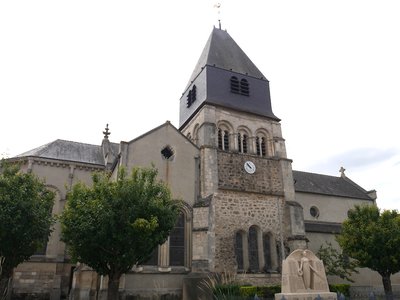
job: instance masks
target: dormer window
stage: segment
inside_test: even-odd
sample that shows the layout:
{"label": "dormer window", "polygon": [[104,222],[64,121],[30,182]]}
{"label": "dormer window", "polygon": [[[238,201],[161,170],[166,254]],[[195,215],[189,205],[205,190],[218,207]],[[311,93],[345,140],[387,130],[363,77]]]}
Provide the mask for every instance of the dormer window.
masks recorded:
{"label": "dormer window", "polygon": [[240,94],[242,95],[249,96],[249,84],[247,80],[245,79],[241,79],[240,84]]}
{"label": "dormer window", "polygon": [[196,86],[195,84],[191,90],[189,90],[187,97],[187,107],[189,108],[196,100],[197,94],[196,96],[197,90]]}
{"label": "dormer window", "polygon": [[249,84],[247,80],[245,79],[244,78],[239,81],[238,77],[232,76],[230,80],[231,86],[231,92],[236,94],[240,94],[245,96],[249,96]]}
{"label": "dormer window", "polygon": [[239,94],[240,92],[239,81],[237,77],[233,76],[231,78],[231,92],[234,93]]}

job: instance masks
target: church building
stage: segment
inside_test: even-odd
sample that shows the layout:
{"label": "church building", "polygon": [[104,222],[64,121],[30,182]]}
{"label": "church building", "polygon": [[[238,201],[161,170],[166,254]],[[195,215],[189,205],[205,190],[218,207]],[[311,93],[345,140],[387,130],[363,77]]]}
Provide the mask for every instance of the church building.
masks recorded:
{"label": "church building", "polygon": [[[168,184],[174,197],[183,201],[181,214],[167,241],[156,249],[148,262],[135,267],[121,279],[120,291],[122,295],[145,299],[195,299],[199,282],[209,274],[216,272],[230,272],[247,283],[258,285],[281,284],[280,263],[292,250],[305,247],[316,252],[325,241],[335,243],[335,234],[340,233],[341,223],[346,219],[348,210],[358,204],[375,204],[376,191],[367,191],[348,178],[342,168],[338,177],[292,170],[292,158],[287,156],[280,118],[274,114],[271,101],[269,81],[225,30],[214,28],[191,75],[180,100],[179,123],[177,127],[168,121],[138,137],[115,143],[110,141],[112,136],[107,125],[101,145],[95,145],[63,140],[57,140],[9,159],[22,162],[22,169],[45,179],[48,187],[57,194],[52,214],[60,214],[65,206],[67,191],[77,182],[91,183],[91,174],[95,171],[107,170],[115,177],[122,166],[128,170],[134,167],[154,165],[158,170],[159,178]],[[47,299],[101,299],[107,286],[106,280],[84,265],[71,263],[64,243],[60,242],[60,225],[56,224],[45,248],[41,249],[28,261],[17,267],[14,272],[13,293],[22,296],[31,294],[40,295]],[[354,275],[354,286],[381,286],[380,276],[369,270]],[[333,276],[330,281],[334,283],[342,282]],[[398,277],[392,279],[392,284],[400,283]]]}

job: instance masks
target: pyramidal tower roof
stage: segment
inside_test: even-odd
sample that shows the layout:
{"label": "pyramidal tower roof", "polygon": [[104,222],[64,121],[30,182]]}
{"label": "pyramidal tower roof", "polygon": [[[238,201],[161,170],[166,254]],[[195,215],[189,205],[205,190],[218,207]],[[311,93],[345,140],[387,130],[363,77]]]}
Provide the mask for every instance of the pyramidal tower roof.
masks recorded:
{"label": "pyramidal tower roof", "polygon": [[269,82],[261,72],[227,32],[214,27],[209,37],[180,100],[180,128],[183,128],[196,114],[206,104],[244,113],[256,115],[279,121],[272,111],[269,86]]}
{"label": "pyramidal tower roof", "polygon": [[228,32],[214,27],[212,32],[205,46],[187,85],[186,89],[190,86],[191,82],[195,79],[205,66],[211,66],[227,70],[261,79],[265,79],[264,75],[261,72],[228,33]]}

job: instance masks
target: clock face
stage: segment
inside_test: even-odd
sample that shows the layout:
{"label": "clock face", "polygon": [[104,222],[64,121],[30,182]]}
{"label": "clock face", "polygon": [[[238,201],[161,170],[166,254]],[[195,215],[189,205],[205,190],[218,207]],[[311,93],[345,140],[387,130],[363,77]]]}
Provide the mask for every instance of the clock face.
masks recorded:
{"label": "clock face", "polygon": [[251,161],[246,161],[244,164],[244,168],[247,173],[251,174],[255,173],[256,169],[256,168],[255,164]]}

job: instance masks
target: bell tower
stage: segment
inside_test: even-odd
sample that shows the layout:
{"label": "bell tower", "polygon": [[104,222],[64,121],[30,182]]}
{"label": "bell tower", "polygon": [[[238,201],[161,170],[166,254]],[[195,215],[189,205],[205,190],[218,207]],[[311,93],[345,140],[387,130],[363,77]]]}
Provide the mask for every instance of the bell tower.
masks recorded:
{"label": "bell tower", "polygon": [[288,222],[286,203],[294,200],[294,189],[291,162],[286,155],[285,143],[281,132],[280,119],[274,115],[271,104],[269,82],[261,72],[225,30],[214,28],[206,44],[180,100],[180,131],[200,147],[200,196],[193,210],[194,237],[192,241],[200,241],[198,245],[193,244],[193,269],[217,271],[229,270],[238,272],[271,274],[277,271],[280,258],[283,254],[284,242],[290,236],[290,222]]}

